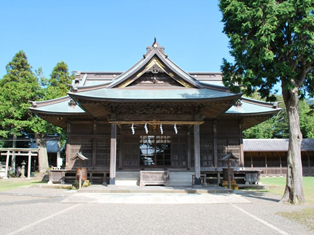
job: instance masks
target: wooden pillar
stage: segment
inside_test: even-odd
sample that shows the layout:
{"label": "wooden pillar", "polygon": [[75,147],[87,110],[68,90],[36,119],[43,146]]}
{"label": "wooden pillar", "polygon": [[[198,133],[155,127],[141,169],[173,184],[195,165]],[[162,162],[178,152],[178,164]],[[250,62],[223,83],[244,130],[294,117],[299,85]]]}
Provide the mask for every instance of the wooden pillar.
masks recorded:
{"label": "wooden pillar", "polygon": [[70,137],[71,131],[71,123],[69,120],[67,123],[67,135],[68,133],[67,137],[68,137],[66,145],[66,158],[65,166],[66,168],[69,166],[71,159],[70,161],[71,155],[70,157],[71,143],[70,145],[71,141],[71,135]]}
{"label": "wooden pillar", "polygon": [[27,179],[31,179],[30,175],[31,171],[31,154],[32,156],[31,151],[28,151],[28,170]]}
{"label": "wooden pillar", "polygon": [[265,162],[266,172],[267,177],[268,176],[267,163],[267,155],[265,153]]}
{"label": "wooden pillar", "polygon": [[217,134],[217,120],[214,120],[213,123],[213,128],[214,140],[213,144],[214,152],[214,167],[217,168],[218,166],[218,149]]}
{"label": "wooden pillar", "polygon": [[280,154],[278,154],[279,156],[280,170],[280,174],[282,177],[282,163]]}
{"label": "wooden pillar", "polygon": [[62,166],[62,160],[60,152],[60,139],[59,137],[58,143],[57,158],[57,166],[60,170]]}
{"label": "wooden pillar", "polygon": [[96,167],[96,163],[97,159],[96,160],[97,154],[97,139],[95,137],[97,129],[97,122],[98,121],[94,120],[93,125],[93,135],[94,135],[92,139],[92,167]]}
{"label": "wooden pillar", "polygon": [[110,180],[109,184],[111,185],[115,185],[116,171],[116,150],[117,146],[116,142],[117,136],[117,125],[115,124],[111,124],[111,137],[110,154]]}
{"label": "wooden pillar", "polygon": [[190,130],[188,130],[187,137],[187,168],[190,169],[191,167],[191,145],[190,134]]}
{"label": "wooden pillar", "polygon": [[194,125],[194,157],[195,165],[194,163],[195,169],[195,185],[201,185],[200,168],[200,138],[199,125]]}
{"label": "wooden pillar", "polygon": [[253,163],[253,159],[252,152],[250,156],[251,158],[251,168],[255,167],[254,166]]}
{"label": "wooden pillar", "polygon": [[7,175],[8,176],[9,159],[10,157],[10,152],[8,149],[6,156],[6,161],[5,176],[4,175],[3,179],[8,179]]}
{"label": "wooden pillar", "polygon": [[[119,150],[118,148],[119,154],[119,169],[122,169],[123,167],[123,157],[122,153],[123,149],[122,151],[123,147],[122,148],[123,144],[123,138],[122,134],[120,134],[119,141]],[[120,133],[122,133],[121,130],[120,128]]]}
{"label": "wooden pillar", "polygon": [[242,120],[240,120],[239,123],[239,132],[240,148],[240,167],[243,168],[244,166],[244,157],[243,142],[242,127]]}

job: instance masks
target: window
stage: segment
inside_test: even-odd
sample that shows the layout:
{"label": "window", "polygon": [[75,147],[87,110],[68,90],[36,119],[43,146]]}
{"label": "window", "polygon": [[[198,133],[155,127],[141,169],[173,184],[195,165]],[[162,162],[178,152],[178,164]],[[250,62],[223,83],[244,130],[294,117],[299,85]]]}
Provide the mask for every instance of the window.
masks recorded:
{"label": "window", "polygon": [[158,136],[149,135],[145,136],[141,136],[140,139],[140,165],[143,166],[167,166],[171,165],[171,137],[169,136]]}

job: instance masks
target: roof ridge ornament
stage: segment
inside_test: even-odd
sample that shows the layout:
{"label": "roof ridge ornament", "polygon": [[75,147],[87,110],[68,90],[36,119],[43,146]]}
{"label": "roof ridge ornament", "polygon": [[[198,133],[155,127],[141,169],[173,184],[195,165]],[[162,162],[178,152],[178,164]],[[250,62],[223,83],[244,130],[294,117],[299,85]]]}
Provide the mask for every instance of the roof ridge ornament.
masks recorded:
{"label": "roof ridge ornament", "polygon": [[158,48],[159,46],[159,44],[156,39],[156,36],[154,36],[154,41],[152,45],[153,48]]}

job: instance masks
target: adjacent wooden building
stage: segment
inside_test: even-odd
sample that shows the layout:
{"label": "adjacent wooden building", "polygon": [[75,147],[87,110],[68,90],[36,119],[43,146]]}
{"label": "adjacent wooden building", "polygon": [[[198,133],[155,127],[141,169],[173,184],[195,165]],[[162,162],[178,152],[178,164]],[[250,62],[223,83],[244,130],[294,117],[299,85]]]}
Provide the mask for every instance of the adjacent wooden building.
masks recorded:
{"label": "adjacent wooden building", "polygon": [[[287,155],[288,149],[289,139],[244,139],[243,141],[245,169],[259,170],[263,176],[287,176]],[[314,176],[314,139],[303,139],[301,146],[301,153],[303,172],[303,176]]]}
{"label": "adjacent wooden building", "polygon": [[153,45],[148,47],[142,59],[125,72],[76,72],[76,77],[67,96],[57,99],[32,103],[31,111],[48,121],[67,130],[66,162],[65,175],[78,167],[78,163],[70,159],[79,151],[89,159],[83,162],[83,166],[87,168],[93,183],[108,175],[108,183],[112,185],[131,184],[140,185],[141,177],[140,172],[166,172],[170,181],[169,185],[184,185],[191,184],[192,175],[196,184],[201,184],[201,172],[216,171],[227,165],[221,159],[227,152],[232,151],[239,160],[233,162],[233,166],[241,170],[244,166],[242,131],[266,120],[279,111],[278,107],[273,104],[244,98],[239,94],[233,93],[223,86],[221,73],[203,72],[186,72],[173,62],[164,52],[164,48],[154,41]]}

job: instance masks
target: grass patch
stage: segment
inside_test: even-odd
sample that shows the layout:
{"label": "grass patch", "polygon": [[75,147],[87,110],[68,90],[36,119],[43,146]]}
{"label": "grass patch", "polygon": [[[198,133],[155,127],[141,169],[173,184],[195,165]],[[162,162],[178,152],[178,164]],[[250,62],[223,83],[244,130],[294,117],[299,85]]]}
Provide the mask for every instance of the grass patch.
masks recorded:
{"label": "grass patch", "polygon": [[302,224],[306,226],[311,230],[314,231],[314,209],[312,208],[307,208],[309,209],[304,209],[299,211],[293,212],[278,212],[277,214],[289,219],[297,222]]}
{"label": "grass patch", "polygon": [[[313,231],[314,229],[314,209],[313,207],[311,208],[303,209],[299,211],[291,212],[278,212],[277,214],[289,219],[297,222],[302,224],[306,226],[311,230]],[[286,182],[286,178],[284,177],[262,177],[261,182],[266,185],[268,185],[267,190],[263,189],[264,192],[267,192],[279,195],[283,195],[285,188]],[[314,206],[314,177],[303,177],[303,187],[305,199],[307,204]]]}
{"label": "grass patch", "polygon": [[32,180],[10,179],[6,180],[0,179],[0,191],[4,191],[13,189],[21,187],[26,186],[43,183],[48,183],[38,180]]}
{"label": "grass patch", "polygon": [[[265,191],[265,188],[264,191],[278,195],[283,195],[285,188],[286,182],[286,178],[284,177],[261,177],[261,183],[262,183],[269,186],[268,187]],[[305,199],[307,203],[313,205],[314,207],[314,177],[303,177],[303,187]]]}

